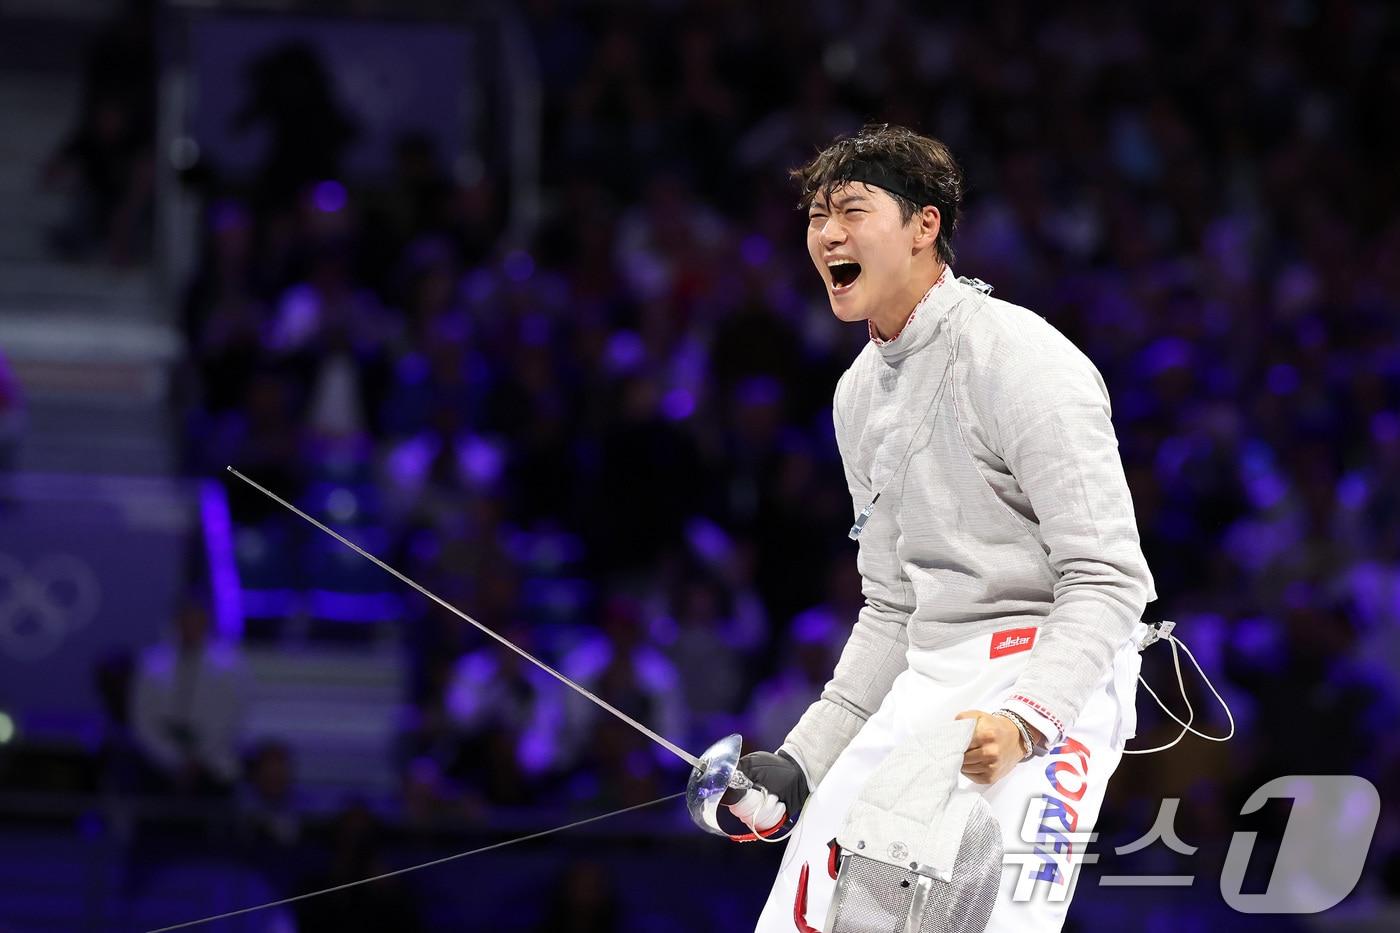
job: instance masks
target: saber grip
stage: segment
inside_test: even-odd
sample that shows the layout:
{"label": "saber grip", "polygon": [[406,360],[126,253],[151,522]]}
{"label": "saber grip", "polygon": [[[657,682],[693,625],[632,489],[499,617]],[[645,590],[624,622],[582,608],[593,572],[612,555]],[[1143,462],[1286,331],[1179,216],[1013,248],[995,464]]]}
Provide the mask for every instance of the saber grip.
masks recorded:
{"label": "saber grip", "polygon": [[757,791],[762,794],[767,794],[766,789],[756,784],[744,773],[736,768],[731,777],[728,785],[721,799],[721,804],[731,807],[738,803],[751,791]]}
{"label": "saber grip", "polygon": [[[692,772],[687,789],[687,806],[693,821],[707,832],[744,842],[760,838],[768,839],[790,822],[789,817],[800,809],[810,790],[803,771],[794,758],[785,753],[755,752],[740,757],[741,736],[733,734],[715,743],[701,757]],[[722,825],[719,812],[721,808],[751,831],[736,835],[733,829]]]}
{"label": "saber grip", "polygon": [[756,751],[743,756],[737,762],[721,802],[727,805],[734,816],[753,829],[756,834],[765,837],[775,832],[801,809],[810,791],[805,772],[794,758],[785,751],[776,752]]}
{"label": "saber grip", "polygon": [[749,834],[730,836],[736,841],[751,841],[756,837],[768,837],[779,831],[788,821],[788,808],[778,796],[746,779],[747,789],[732,784],[721,799],[721,803],[727,806],[733,816],[753,832]]}

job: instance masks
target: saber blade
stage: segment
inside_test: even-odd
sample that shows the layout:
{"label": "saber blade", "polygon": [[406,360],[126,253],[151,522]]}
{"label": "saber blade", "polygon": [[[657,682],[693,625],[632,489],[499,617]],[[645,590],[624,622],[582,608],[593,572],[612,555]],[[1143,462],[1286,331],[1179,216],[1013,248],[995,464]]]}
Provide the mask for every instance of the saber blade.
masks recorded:
{"label": "saber blade", "polygon": [[233,475],[372,562],[398,579],[511,650],[612,715],[663,747],[695,769],[705,770],[704,763],[699,759],[605,701],[569,678],[447,602],[335,531],[229,465],[226,469]]}

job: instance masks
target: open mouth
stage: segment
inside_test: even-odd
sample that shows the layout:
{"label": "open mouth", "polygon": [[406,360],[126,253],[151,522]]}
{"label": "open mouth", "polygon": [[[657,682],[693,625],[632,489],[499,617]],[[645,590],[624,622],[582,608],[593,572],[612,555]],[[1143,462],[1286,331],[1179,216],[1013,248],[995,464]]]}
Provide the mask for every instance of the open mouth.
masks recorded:
{"label": "open mouth", "polygon": [[861,272],[861,267],[859,263],[848,261],[844,262],[838,262],[828,267],[832,278],[833,291],[841,292],[850,288],[859,276]]}

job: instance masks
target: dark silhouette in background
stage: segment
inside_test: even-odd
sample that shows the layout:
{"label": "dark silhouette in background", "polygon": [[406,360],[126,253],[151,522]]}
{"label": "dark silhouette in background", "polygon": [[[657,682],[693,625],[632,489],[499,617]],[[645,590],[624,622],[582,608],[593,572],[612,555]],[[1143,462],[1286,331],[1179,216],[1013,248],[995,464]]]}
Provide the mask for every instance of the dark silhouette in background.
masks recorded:
{"label": "dark silhouette in background", "polygon": [[155,5],[147,0],[136,0],[96,35],[87,51],[77,121],[44,167],[43,184],[67,189],[72,195],[69,216],[50,236],[54,249],[66,258],[97,258],[123,265],[148,256],[154,179],[153,148],[156,113]]}
{"label": "dark silhouette in background", "polygon": [[275,212],[286,207],[309,183],[340,177],[344,154],[357,135],[355,124],[338,102],[332,79],[314,48],[304,42],[291,42],[266,52],[250,64],[246,77],[247,99],[235,118],[235,128],[243,133],[257,126],[265,127],[270,138],[258,174],[255,199],[266,210]]}

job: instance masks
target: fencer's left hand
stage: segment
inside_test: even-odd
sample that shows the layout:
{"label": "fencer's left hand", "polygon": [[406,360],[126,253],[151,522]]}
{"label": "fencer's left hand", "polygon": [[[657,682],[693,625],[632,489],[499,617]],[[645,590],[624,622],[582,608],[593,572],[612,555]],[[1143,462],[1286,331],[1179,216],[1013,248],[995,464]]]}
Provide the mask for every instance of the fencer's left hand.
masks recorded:
{"label": "fencer's left hand", "polygon": [[[975,783],[991,785],[1003,777],[1028,754],[1015,723],[1003,716],[992,715],[980,710],[967,710],[956,715],[955,720],[972,719],[976,720],[970,743],[964,755],[961,772]],[[1031,727],[1033,741],[1039,741],[1043,738]]]}

